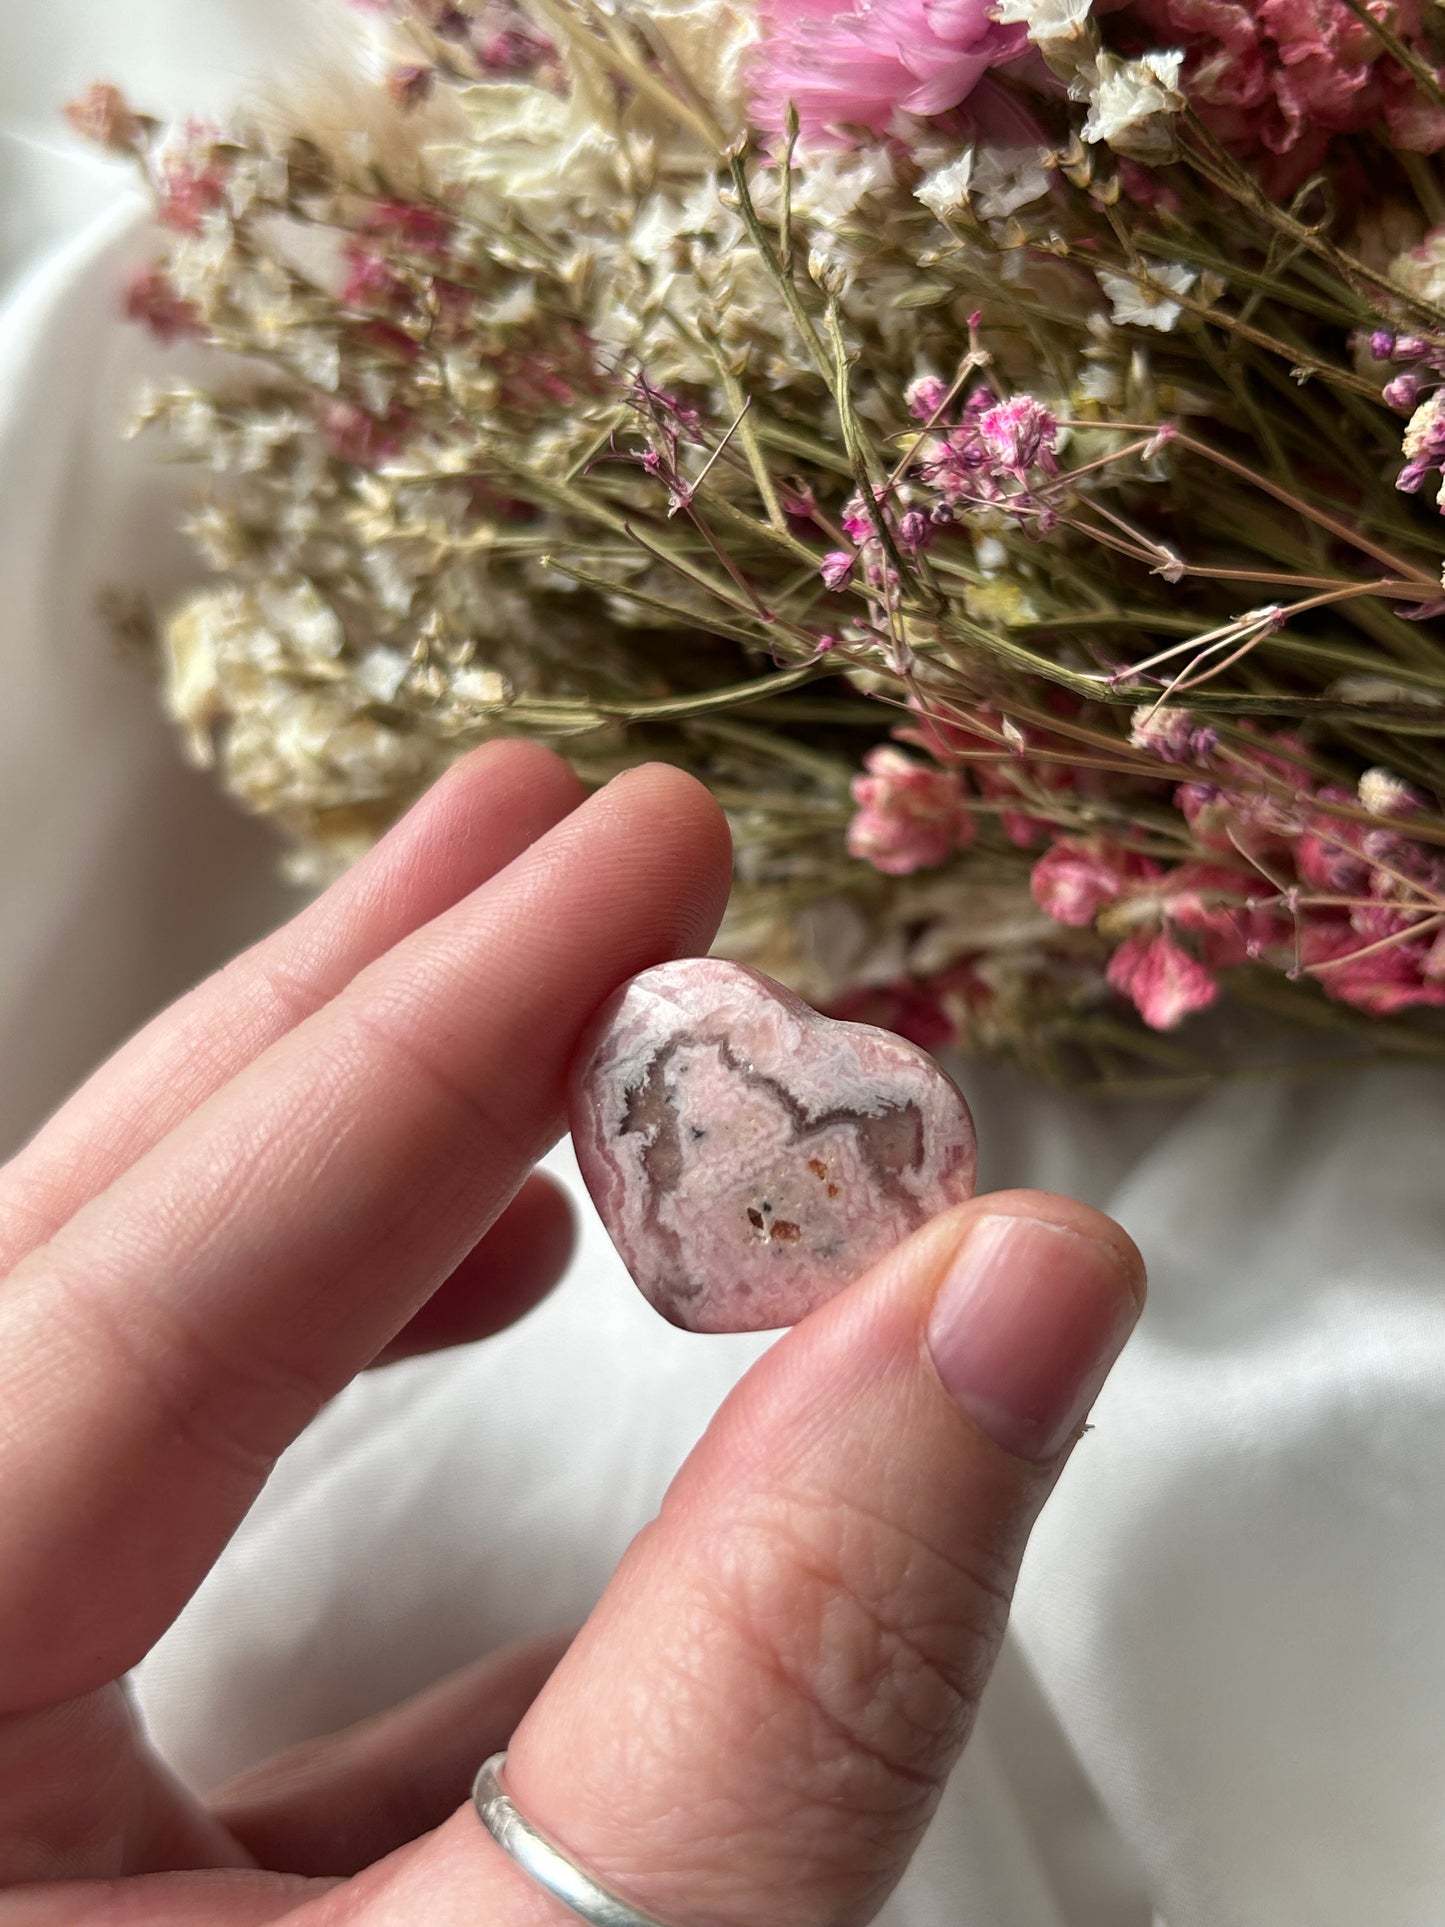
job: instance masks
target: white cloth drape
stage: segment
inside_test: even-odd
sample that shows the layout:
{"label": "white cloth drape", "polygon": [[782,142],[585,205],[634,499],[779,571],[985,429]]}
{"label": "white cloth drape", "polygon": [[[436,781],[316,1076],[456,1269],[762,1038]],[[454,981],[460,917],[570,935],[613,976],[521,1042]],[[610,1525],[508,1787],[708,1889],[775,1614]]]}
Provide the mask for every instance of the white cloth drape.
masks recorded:
{"label": "white cloth drape", "polygon": [[[1238,1085],[1184,1107],[1123,1111],[1026,1089],[1000,1072],[970,1072],[990,1183],[1037,1183],[1086,1195],[1121,1217],[1150,1258],[1152,1303],[1030,1548],[1009,1646],[971,1749],[918,1863],[885,1917],[889,1927],[1202,1927],[1438,1927],[1445,1918],[1445,1494],[1437,1465],[1445,1414],[1445,1213],[1441,1183],[1445,1080],[1402,1068],[1292,1086]],[[325,7],[284,0],[51,0],[0,15],[0,1147],[17,1139],[108,1044],[174,990],[284,911],[266,839],[180,766],[143,674],[110,644],[93,605],[108,583],[172,590],[192,567],[172,527],[185,482],[116,439],[127,392],[165,358],[115,321],[116,289],[143,247],[126,177],[64,138],[61,101],[102,74],[164,114],[200,111],[323,66],[346,29]],[[244,1530],[140,1678],[159,1743],[201,1785],[277,1746],[379,1708],[506,1635],[580,1616],[721,1396],[766,1340],[687,1338],[647,1312],[588,1214],[573,1275],[545,1307],[496,1342],[388,1370],[348,1390],[286,1457]]]}

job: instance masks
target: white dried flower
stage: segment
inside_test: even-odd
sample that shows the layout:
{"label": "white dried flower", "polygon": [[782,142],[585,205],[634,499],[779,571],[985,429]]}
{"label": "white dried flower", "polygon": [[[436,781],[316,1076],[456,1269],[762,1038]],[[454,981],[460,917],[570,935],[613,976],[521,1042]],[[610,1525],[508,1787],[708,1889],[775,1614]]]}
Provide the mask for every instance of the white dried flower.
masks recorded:
{"label": "white dried flower", "polygon": [[457,671],[451,678],[450,693],[456,701],[480,707],[496,707],[506,702],[510,693],[510,688],[506,678],[494,670],[476,666],[470,666]]}
{"label": "white dried flower", "polygon": [[809,276],[825,293],[836,296],[842,293],[849,279],[848,269],[835,247],[819,244],[810,249],[807,259],[807,268]]}
{"label": "white dried flower", "polygon": [[382,704],[390,704],[399,693],[412,666],[409,657],[400,650],[380,645],[367,651],[356,664],[353,671],[353,680],[369,699]]}
{"label": "white dried flower", "polygon": [[315,327],[292,327],[284,337],[285,351],[292,364],[306,380],[333,394],[339,389],[341,373],[341,350],[337,334]]}
{"label": "white dried flower", "polygon": [[1024,24],[1034,41],[1046,38],[1065,38],[1077,35],[1091,16],[1093,0],[999,0],[991,16],[1001,24]]}
{"label": "white dried flower", "polygon": [[213,762],[212,729],[228,708],[221,690],[219,657],[234,617],[237,592],[224,589],[190,599],[165,626],[161,638],[164,668],[164,700],[166,711],[180,729],[187,757],[199,767],[209,767]]}
{"label": "white dried flower", "polygon": [[1147,259],[1143,263],[1146,281],[1100,268],[1097,278],[1112,307],[1114,323],[1121,325],[1133,324],[1167,332],[1175,326],[1182,312],[1180,302],[1172,297],[1185,295],[1193,289],[1199,278],[1197,272],[1178,263],[1164,263]]}
{"label": "white dried flower", "polygon": [[345,636],[340,619],[311,582],[305,579],[287,584],[263,583],[257,592],[257,606],[264,621],[289,647],[302,660],[325,661],[338,657],[344,648]]}
{"label": "white dried flower", "polygon": [[1176,148],[1171,118],[1182,110],[1186,101],[1178,85],[1183,59],[1181,50],[1150,53],[1132,61],[1105,54],[1098,60],[1098,77],[1089,94],[1090,110],[1081,132],[1086,142],[1106,144],[1116,152],[1153,165],[1170,160]]}
{"label": "white dried flower", "polygon": [[950,213],[966,205],[970,196],[975,158],[974,149],[968,148],[954,160],[929,173],[915,189],[915,195],[941,222]]}
{"label": "white dried flower", "polygon": [[978,151],[973,174],[972,199],[977,212],[987,220],[1001,219],[1048,194],[1053,182],[1049,150],[1038,146],[998,147],[990,145]]}
{"label": "white dried flower", "polygon": [[1358,797],[1361,807],[1374,815],[1388,817],[1409,816],[1424,807],[1424,800],[1414,788],[1392,772],[1382,767],[1371,767],[1362,774],[1358,783]]}

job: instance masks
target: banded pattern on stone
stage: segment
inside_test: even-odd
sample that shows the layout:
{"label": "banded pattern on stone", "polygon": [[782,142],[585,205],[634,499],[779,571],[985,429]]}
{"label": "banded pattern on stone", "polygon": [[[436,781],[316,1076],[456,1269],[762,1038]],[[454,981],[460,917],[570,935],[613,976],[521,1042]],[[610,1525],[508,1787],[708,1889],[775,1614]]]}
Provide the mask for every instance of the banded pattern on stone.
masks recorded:
{"label": "banded pattern on stone", "polygon": [[881,1029],[824,1018],[778,984],[750,968],[716,959],[692,959],[654,967],[631,981],[603,1009],[580,1050],[572,1082],[571,1123],[580,1169],[609,1233],[645,1297],[674,1324],[702,1332],[757,1330],[792,1324],[835,1293],[927,1217],[974,1194],[975,1136],[968,1109],[956,1086],[924,1051]]}

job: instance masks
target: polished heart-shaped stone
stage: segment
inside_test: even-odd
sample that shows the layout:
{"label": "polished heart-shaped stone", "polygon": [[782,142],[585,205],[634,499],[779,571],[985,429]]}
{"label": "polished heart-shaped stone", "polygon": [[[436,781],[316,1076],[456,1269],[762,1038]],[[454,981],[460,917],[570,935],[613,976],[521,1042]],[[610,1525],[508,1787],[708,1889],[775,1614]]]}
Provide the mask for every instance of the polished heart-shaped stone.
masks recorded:
{"label": "polished heart-shaped stone", "polygon": [[714,959],[692,959],[657,966],[632,979],[601,1011],[579,1051],[571,1085],[571,1123],[580,1169],[604,1223],[642,1293],[672,1323],[700,1332],[759,1330],[790,1325],[833,1295],[931,1214],[974,1195],[975,1135],[969,1110],[956,1086],[927,1053],[882,1029],[824,1018],[776,982],[745,966]]}

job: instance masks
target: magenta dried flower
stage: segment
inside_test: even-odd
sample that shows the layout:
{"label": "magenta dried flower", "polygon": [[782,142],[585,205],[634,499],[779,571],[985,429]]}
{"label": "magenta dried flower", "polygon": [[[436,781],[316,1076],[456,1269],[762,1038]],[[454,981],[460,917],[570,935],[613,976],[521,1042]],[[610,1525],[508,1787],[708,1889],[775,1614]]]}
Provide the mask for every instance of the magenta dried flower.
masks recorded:
{"label": "magenta dried flower", "polygon": [[945,402],[949,385],[936,376],[927,375],[916,378],[905,391],[905,404],[913,418],[926,422],[936,415]]}
{"label": "magenta dried flower", "polygon": [[899,520],[897,531],[898,546],[906,554],[913,554],[924,548],[933,537],[935,530],[929,516],[918,510],[913,509],[906,512]]}
{"label": "magenta dried flower", "polygon": [[936,438],[931,438],[918,472],[920,480],[938,490],[949,509],[997,508],[1044,531],[1053,524],[1056,512],[1042,491],[1059,473],[1056,451],[1059,429],[1056,415],[1030,395],[1020,393],[1000,403],[986,389],[978,389],[968,398],[955,425],[941,426]]}
{"label": "magenta dried flower", "polygon": [[1021,482],[1036,465],[1050,475],[1057,474],[1056,448],[1059,425],[1054,414],[1027,394],[1017,395],[988,409],[977,417],[975,433],[996,472]]}

